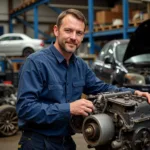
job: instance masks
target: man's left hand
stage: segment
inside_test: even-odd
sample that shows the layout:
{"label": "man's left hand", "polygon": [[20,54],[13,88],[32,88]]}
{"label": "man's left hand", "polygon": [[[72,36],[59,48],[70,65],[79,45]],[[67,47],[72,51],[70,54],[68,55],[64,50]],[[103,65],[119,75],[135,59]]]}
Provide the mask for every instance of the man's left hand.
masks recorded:
{"label": "man's left hand", "polygon": [[150,103],[150,93],[146,92],[142,92],[137,90],[133,93],[140,96],[143,96],[147,98],[149,103]]}

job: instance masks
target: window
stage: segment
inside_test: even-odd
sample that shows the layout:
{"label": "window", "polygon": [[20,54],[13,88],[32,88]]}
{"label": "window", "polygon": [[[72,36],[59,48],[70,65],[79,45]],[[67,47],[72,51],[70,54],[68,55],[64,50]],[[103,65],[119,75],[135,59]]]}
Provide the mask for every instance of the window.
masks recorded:
{"label": "window", "polygon": [[122,43],[124,44],[119,44],[116,48],[116,56],[118,61],[122,62],[127,48],[128,44],[129,43]]}
{"label": "window", "polygon": [[6,41],[10,39],[10,37],[8,36],[1,38],[0,41]]}
{"label": "window", "polygon": [[12,36],[11,35],[10,40],[22,40],[22,38],[18,36]]}
{"label": "window", "polygon": [[22,37],[18,36],[8,36],[1,38],[0,41],[5,41],[12,40],[10,41],[17,40],[23,40]]}
{"label": "window", "polygon": [[110,43],[109,43],[105,45],[104,46],[101,51],[99,55],[99,59],[103,61],[105,56],[106,56],[107,51],[110,45]]}

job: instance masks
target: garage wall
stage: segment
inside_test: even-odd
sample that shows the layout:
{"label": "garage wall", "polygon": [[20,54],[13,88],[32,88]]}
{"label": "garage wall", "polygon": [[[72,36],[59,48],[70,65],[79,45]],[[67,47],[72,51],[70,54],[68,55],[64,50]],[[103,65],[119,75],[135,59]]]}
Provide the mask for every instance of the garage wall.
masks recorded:
{"label": "garage wall", "polygon": [[[42,5],[38,7],[38,13],[39,29],[44,32],[48,32],[51,24],[54,24],[56,21],[56,17],[57,19],[58,14],[49,8],[47,7],[49,6]],[[33,19],[34,21],[34,16],[33,18],[34,14],[32,13],[34,13],[32,9],[31,11],[27,12],[27,18],[28,22],[32,22]],[[34,31],[30,28],[27,28],[27,32],[28,36],[30,33],[30,36],[34,35]],[[43,35],[39,34],[39,38],[41,38],[41,36]]]}
{"label": "garage wall", "polygon": [[8,4],[8,1],[6,0],[7,1],[1,0],[0,3],[0,22],[2,20],[3,22],[3,20],[7,21],[8,19],[8,6],[7,8]]}
{"label": "garage wall", "polygon": [[7,34],[8,30],[8,1],[6,0],[7,1],[1,0],[0,3],[0,26],[3,26],[4,30],[4,34],[6,32]]}

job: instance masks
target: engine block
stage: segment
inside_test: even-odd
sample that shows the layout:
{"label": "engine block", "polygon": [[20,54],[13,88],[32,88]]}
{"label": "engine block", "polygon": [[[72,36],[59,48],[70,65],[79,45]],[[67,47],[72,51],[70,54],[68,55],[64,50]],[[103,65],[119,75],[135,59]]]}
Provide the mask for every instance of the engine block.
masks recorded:
{"label": "engine block", "polygon": [[75,131],[75,132],[82,133],[84,137],[86,142],[88,143],[89,147],[93,147],[99,150],[128,150],[150,150],[150,104],[148,103],[146,98],[131,94],[131,92],[119,92],[117,93],[100,93],[96,95],[89,95],[87,99],[92,101],[95,107],[94,112],[87,117],[77,116],[73,116],[71,121],[72,127]]}

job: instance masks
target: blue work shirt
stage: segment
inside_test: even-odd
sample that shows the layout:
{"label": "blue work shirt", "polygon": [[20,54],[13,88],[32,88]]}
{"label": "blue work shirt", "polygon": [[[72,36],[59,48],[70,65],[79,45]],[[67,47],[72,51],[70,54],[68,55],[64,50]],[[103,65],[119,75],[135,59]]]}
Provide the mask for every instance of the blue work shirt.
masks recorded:
{"label": "blue work shirt", "polygon": [[78,57],[73,54],[68,65],[65,59],[56,48],[55,48],[53,44],[48,48],[44,49],[38,52],[31,54],[26,60],[21,70],[20,74],[18,92],[18,99],[16,109],[18,114],[19,122],[19,127],[25,130],[30,130],[49,136],[64,136],[73,134],[72,130],[70,126],[70,120],[71,116],[70,111],[70,103],[81,98],[82,93],[89,94],[96,94],[100,92],[115,91],[130,91],[134,92],[134,90],[125,88],[119,88],[105,83],[96,77],[92,70],[88,66],[82,59]]}

